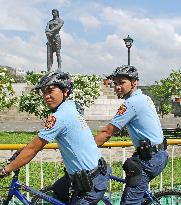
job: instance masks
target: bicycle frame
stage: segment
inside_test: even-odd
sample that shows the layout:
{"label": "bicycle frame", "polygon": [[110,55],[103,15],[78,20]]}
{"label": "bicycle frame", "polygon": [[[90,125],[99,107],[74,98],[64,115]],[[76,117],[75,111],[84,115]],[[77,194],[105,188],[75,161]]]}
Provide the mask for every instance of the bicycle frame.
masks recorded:
{"label": "bicycle frame", "polygon": [[21,193],[20,189],[22,189],[26,191],[42,198],[43,199],[56,205],[65,205],[65,204],[57,200],[52,197],[45,194],[30,187],[25,185],[26,184],[20,184],[18,181],[17,177],[13,177],[9,191],[8,195],[6,200],[10,200],[15,196],[25,205],[31,205],[31,202]]}
{"label": "bicycle frame", "polygon": [[[20,184],[18,181],[18,177],[15,175],[12,180],[8,195],[6,199],[6,201],[10,200],[15,196],[25,205],[31,205],[31,201],[30,201],[21,193],[20,189],[22,189],[29,193],[31,193],[36,196],[40,197],[40,198],[45,200],[56,205],[65,205],[65,204],[50,196],[46,195],[46,194],[36,190],[24,184]],[[116,181],[120,183],[125,183],[125,179],[113,175],[109,175],[110,180],[112,180]],[[155,203],[154,198],[153,200],[152,194],[150,191],[146,190],[145,193],[147,197],[150,201],[151,202],[156,205],[160,205],[157,203]],[[107,197],[104,197],[103,201],[105,201],[107,205],[113,205]]]}

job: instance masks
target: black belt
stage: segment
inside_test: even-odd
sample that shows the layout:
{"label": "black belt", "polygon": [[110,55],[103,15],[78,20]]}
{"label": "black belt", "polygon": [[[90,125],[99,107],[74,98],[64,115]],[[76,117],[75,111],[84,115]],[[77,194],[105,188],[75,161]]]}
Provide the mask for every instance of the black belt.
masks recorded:
{"label": "black belt", "polygon": [[164,142],[163,142],[160,144],[151,146],[151,148],[153,152],[157,152],[162,150],[166,150]]}
{"label": "black belt", "polygon": [[94,168],[94,169],[89,171],[88,173],[89,173],[92,179],[94,179],[99,173],[100,175],[100,171],[101,172],[99,167],[98,167]]}
{"label": "black belt", "polygon": [[[82,170],[83,171],[87,173],[91,178],[92,179],[94,179],[97,175],[101,173],[101,174],[106,175],[107,171],[107,165],[105,160],[103,160],[105,159],[101,157],[98,161],[98,166],[91,170]],[[68,174],[70,178],[71,179],[73,180],[74,176],[74,175],[81,174],[81,169],[80,171],[77,172],[72,175]]]}
{"label": "black belt", "polygon": [[[162,150],[166,150],[167,149],[167,145],[164,140],[161,144],[155,145],[150,146],[152,152],[157,152]],[[137,152],[141,152],[142,151],[140,147],[138,147],[136,148]]]}

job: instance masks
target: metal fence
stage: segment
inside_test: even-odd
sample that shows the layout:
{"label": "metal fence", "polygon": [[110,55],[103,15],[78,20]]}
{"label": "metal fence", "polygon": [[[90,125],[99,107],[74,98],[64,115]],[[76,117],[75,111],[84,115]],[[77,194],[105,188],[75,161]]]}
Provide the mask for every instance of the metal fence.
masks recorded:
{"label": "metal fence", "polygon": [[[121,161],[123,164],[127,157],[131,156],[131,155],[134,150],[132,143],[130,141],[124,142],[119,141],[121,142],[108,142],[103,145],[100,149],[101,149],[102,154],[111,167],[114,161]],[[51,143],[53,144],[47,144],[42,151],[38,153],[34,160],[40,162],[40,179],[36,180],[40,180],[41,188],[45,187],[44,186],[44,176],[43,163],[46,161],[55,163],[54,164],[55,170],[55,174],[56,172],[57,162],[58,164],[61,160],[60,154],[56,143]],[[171,159],[171,168],[170,187],[174,189],[174,158],[177,157],[181,157],[181,139],[172,139],[168,140],[168,147],[169,155]],[[16,150],[21,148],[25,146],[25,144],[0,144],[0,162],[4,161],[10,157],[13,153]],[[29,164],[27,164],[26,167],[26,185],[29,185],[30,179],[30,175],[34,173],[30,173]],[[161,173],[160,178],[160,188],[158,189],[162,190],[163,186],[163,182],[164,180]],[[122,174],[124,178],[125,175],[124,170]],[[110,192],[111,190],[111,183],[110,185]],[[121,172],[121,167],[120,170]],[[56,179],[56,174],[55,177]]]}

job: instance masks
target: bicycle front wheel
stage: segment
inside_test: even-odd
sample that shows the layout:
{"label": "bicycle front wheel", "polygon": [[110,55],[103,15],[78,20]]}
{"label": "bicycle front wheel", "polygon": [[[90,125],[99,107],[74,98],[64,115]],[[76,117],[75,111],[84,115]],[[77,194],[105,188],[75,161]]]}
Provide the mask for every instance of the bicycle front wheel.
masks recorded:
{"label": "bicycle front wheel", "polygon": [[150,204],[159,205],[180,205],[181,203],[181,191],[177,190],[165,190],[167,191],[163,191],[155,193],[154,194],[152,197],[154,199],[154,203],[149,201],[151,200],[149,199],[147,199],[144,204],[152,205]]}

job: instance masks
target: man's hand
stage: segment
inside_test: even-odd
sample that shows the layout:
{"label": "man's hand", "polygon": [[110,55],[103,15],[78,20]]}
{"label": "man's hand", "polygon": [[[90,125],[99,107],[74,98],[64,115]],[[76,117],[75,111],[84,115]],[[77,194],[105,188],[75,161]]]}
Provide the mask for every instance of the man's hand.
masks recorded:
{"label": "man's hand", "polygon": [[103,128],[102,129],[95,137],[95,141],[98,146],[104,145],[103,144],[107,141],[108,141],[111,136],[117,131],[119,130],[117,127],[111,124],[109,124]]}
{"label": "man's hand", "polygon": [[5,168],[1,168],[3,169],[0,169],[0,178],[3,178],[8,176],[9,174],[10,173],[6,172]]}

